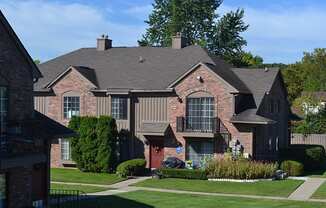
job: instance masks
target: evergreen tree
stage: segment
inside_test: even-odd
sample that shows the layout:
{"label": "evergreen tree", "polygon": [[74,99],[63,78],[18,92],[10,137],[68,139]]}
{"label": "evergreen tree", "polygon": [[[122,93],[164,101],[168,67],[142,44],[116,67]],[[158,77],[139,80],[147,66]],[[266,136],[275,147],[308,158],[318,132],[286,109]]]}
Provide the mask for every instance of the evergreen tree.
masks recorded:
{"label": "evergreen tree", "polygon": [[98,166],[100,172],[112,172],[115,168],[117,164],[117,134],[118,134],[115,120],[111,117],[106,116],[102,116],[98,119],[96,131],[98,143],[97,152],[96,163]]}

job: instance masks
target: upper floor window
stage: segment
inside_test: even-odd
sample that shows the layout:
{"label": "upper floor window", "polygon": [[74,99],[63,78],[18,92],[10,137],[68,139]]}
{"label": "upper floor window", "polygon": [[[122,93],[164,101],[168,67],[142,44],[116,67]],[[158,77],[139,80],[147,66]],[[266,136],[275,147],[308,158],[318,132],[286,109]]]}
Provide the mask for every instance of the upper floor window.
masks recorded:
{"label": "upper floor window", "polygon": [[128,109],[127,102],[128,97],[112,97],[111,104],[111,113],[112,117],[118,120],[126,120],[128,115],[127,114],[127,107]]}
{"label": "upper floor window", "polygon": [[64,97],[63,106],[63,110],[64,118],[67,119],[71,119],[72,116],[79,116],[80,114],[80,97],[78,96],[66,96]]}
{"label": "upper floor window", "polygon": [[0,87],[0,135],[6,132],[7,119],[8,109],[8,91],[6,87]]}
{"label": "upper floor window", "polygon": [[212,97],[190,97],[192,98],[187,98],[186,111],[186,127],[189,129],[197,130],[201,130],[205,129],[208,130],[212,130],[214,121],[213,122],[214,112],[214,98]]}

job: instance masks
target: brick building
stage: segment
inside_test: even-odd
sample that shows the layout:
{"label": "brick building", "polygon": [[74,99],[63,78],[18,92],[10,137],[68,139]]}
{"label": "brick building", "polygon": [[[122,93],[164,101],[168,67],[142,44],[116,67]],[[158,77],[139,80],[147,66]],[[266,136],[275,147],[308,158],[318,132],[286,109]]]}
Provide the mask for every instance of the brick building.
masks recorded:
{"label": "brick building", "polygon": [[[130,158],[145,157],[150,168],[157,168],[163,159],[170,156],[176,156],[183,160],[192,160],[195,165],[199,165],[201,160],[206,157],[223,155],[228,148],[230,141],[235,142],[242,148],[245,155],[254,159],[273,160],[277,159],[279,148],[289,145],[288,125],[289,106],[287,100],[287,94],[280,71],[276,69],[240,69],[234,68],[199,46],[185,46],[182,36],[178,35],[173,37],[172,48],[146,47],[112,47],[112,41],[105,36],[98,39],[96,48],[82,48],[44,63],[39,66],[44,76],[35,86],[35,108],[44,114],[65,125],[73,115],[86,116],[111,115],[116,119],[120,132],[120,159],[124,160]],[[56,144],[52,144],[52,166],[67,166],[73,164],[71,160],[69,140],[59,139]]]}
{"label": "brick building", "polygon": [[50,149],[51,139],[60,138],[73,134],[73,132],[62,125],[52,120],[40,113],[34,110],[33,91],[33,85],[42,75],[12,29],[0,10],[0,208],[43,207],[47,207],[49,185]]}

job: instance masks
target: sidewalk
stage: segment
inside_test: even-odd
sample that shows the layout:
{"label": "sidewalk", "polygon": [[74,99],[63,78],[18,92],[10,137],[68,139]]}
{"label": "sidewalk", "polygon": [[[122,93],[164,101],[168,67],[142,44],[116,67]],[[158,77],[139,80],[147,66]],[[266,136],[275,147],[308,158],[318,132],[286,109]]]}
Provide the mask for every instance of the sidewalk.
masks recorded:
{"label": "sidewalk", "polygon": [[326,180],[326,179],[320,178],[309,178],[289,196],[289,199],[294,200],[303,200],[301,201],[309,200],[314,193]]}

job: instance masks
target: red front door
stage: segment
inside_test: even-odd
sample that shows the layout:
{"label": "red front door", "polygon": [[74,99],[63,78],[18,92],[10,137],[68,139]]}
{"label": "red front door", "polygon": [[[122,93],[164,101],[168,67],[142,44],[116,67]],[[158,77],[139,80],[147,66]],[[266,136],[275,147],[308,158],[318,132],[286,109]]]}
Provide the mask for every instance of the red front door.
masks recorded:
{"label": "red front door", "polygon": [[164,159],[164,141],[160,140],[153,140],[151,141],[150,142],[150,167],[153,168],[160,168],[161,164]]}

